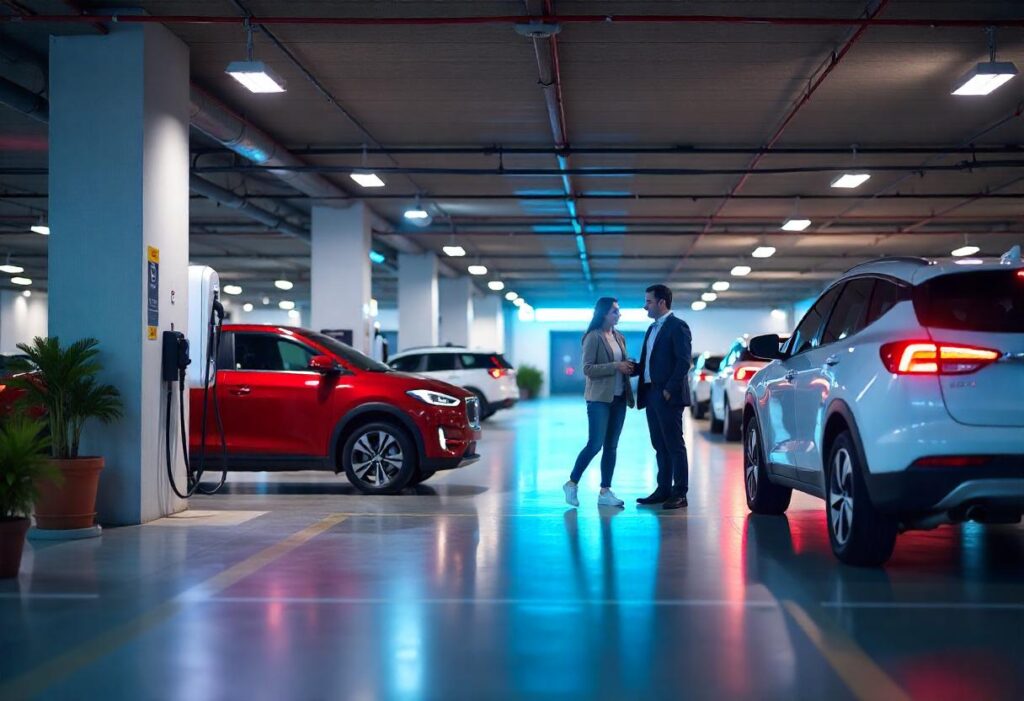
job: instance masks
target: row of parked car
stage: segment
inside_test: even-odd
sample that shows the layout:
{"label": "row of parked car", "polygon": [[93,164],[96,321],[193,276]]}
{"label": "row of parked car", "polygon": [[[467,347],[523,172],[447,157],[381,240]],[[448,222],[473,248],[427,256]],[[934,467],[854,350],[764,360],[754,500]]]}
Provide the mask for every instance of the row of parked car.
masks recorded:
{"label": "row of parked car", "polygon": [[997,260],[941,261],[912,258],[889,258],[854,267],[823,291],[789,338],[771,335],[738,340],[725,355],[698,358],[691,377],[695,418],[709,411],[712,431],[724,430],[726,440],[742,440],[746,501],[753,513],[781,514],[788,508],[793,489],[824,498],[831,547],[839,559],[850,564],[877,565],[891,557],[898,532],[969,520],[987,523],[1017,523],[1024,511],[1024,272],[1019,246]]}

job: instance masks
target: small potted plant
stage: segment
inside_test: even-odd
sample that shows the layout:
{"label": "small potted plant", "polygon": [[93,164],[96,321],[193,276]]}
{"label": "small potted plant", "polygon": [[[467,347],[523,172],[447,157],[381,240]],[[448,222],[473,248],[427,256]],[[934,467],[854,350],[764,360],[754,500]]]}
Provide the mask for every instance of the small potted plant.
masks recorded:
{"label": "small potted plant", "polygon": [[521,391],[524,399],[530,399],[539,395],[543,382],[543,374],[538,368],[528,365],[523,365],[518,368],[516,376],[517,384]]}
{"label": "small potted plant", "polygon": [[45,426],[42,421],[22,416],[17,416],[8,420],[0,429],[0,579],[17,577],[19,571],[25,538],[30,522],[29,516],[39,494],[39,485],[59,477],[47,458],[48,439],[42,434]]}
{"label": "small potted plant", "polygon": [[119,391],[111,385],[99,383],[96,378],[102,367],[98,360],[98,340],[90,338],[79,340],[63,348],[57,337],[36,337],[32,344],[19,344],[18,348],[28,357],[11,368],[24,373],[10,379],[8,383],[22,393],[18,400],[30,412],[40,413],[48,423],[52,464],[63,477],[59,482],[46,482],[39,485],[40,497],[36,504],[36,527],[40,529],[81,529],[93,526],[99,474],[104,467],[104,458],[95,456],[79,456],[80,439],[85,422],[94,418],[108,424],[123,415]]}

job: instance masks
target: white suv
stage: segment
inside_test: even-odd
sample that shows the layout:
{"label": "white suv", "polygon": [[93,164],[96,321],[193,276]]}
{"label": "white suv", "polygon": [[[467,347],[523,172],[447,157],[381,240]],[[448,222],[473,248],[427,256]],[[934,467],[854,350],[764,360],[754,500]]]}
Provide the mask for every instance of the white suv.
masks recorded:
{"label": "white suv", "polygon": [[456,346],[410,348],[391,357],[388,364],[398,371],[420,374],[462,387],[472,392],[479,398],[481,419],[486,419],[500,409],[513,407],[520,397],[520,392],[517,384],[515,371],[501,353],[472,350]]}
{"label": "white suv", "polygon": [[788,508],[792,488],[825,498],[828,534],[836,557],[853,565],[878,565],[890,558],[898,531],[963,521],[1016,523],[1024,509],[1024,272],[1019,247],[998,261],[964,260],[884,259],[852,268],[822,294],[781,351],[776,336],[759,336],[750,341],[750,351],[773,362],[750,379],[743,414],[745,484],[748,507],[755,513],[780,514]]}
{"label": "white suv", "polygon": [[722,432],[727,441],[739,441],[741,436],[741,423],[744,397],[748,382],[755,373],[766,365],[765,361],[752,355],[747,348],[748,341],[745,337],[736,340],[727,352],[719,365],[718,371],[711,380],[709,405],[710,411],[710,423],[709,428],[712,433]]}

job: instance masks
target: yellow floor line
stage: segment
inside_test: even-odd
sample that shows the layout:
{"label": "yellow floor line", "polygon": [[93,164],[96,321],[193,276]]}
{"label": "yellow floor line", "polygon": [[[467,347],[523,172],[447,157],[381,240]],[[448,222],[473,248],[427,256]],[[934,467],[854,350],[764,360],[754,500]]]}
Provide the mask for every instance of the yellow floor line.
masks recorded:
{"label": "yellow floor line", "polygon": [[875,701],[910,701],[909,695],[889,676],[867,656],[865,652],[843,633],[831,625],[819,626],[803,608],[792,600],[784,600],[783,606],[851,691],[857,699]]}
{"label": "yellow floor line", "polygon": [[346,514],[333,514],[238,563],[151,610],[127,622],[82,643],[18,677],[0,684],[0,698],[7,700],[30,699],[49,687],[124,645],[136,637],[161,624],[181,611],[198,596],[211,596],[224,590],[346,519]]}

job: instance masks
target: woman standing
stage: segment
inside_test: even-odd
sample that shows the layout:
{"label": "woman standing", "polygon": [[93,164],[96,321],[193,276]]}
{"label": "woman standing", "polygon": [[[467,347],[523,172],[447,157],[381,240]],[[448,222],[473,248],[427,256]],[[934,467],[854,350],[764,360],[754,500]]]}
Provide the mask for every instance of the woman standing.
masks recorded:
{"label": "woman standing", "polygon": [[588,442],[579,455],[568,481],[563,486],[566,502],[574,507],[579,505],[577,493],[579,479],[596,454],[603,450],[601,461],[601,487],[597,505],[622,507],[625,502],[615,497],[610,488],[615,465],[618,441],[623,425],[627,408],[635,405],[629,378],[633,370],[633,363],[628,362],[624,336],[614,329],[621,315],[616,298],[604,297],[597,301],[591,322],[583,338],[582,357],[589,430]]}

